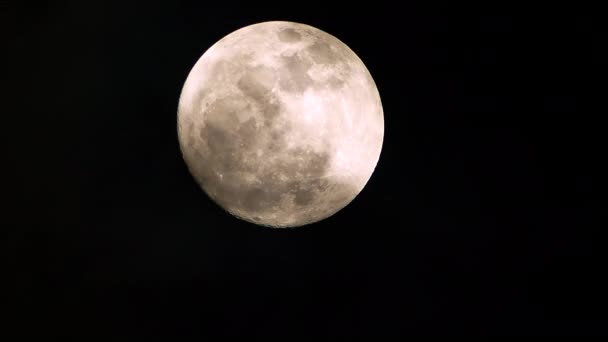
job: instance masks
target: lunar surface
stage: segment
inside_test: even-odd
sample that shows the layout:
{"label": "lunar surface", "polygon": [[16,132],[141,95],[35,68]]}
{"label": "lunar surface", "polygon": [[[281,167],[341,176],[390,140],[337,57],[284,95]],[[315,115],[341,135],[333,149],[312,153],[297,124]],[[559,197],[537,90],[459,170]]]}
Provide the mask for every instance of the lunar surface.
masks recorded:
{"label": "lunar surface", "polygon": [[231,33],[210,47],[194,65],[184,84],[178,106],[178,136],[183,157],[192,175],[210,198],[231,214],[248,222],[271,227],[296,227],[320,221],[338,212],[351,202],[366,185],[378,162],[383,142],[384,120],[380,96],[369,71],[354,52],[334,36],[313,27],[299,23],[274,21],[251,25]]}

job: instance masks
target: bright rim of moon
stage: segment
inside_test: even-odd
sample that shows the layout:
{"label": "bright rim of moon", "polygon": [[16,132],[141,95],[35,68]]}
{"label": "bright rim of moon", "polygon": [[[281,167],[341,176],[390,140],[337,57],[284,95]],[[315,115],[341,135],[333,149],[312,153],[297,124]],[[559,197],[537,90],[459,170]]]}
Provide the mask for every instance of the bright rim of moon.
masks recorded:
{"label": "bright rim of moon", "polygon": [[296,227],[320,221],[334,214],[346,206],[358,195],[370,178],[378,162],[383,142],[384,122],[381,100],[375,84],[365,65],[351,49],[332,35],[310,26],[294,22],[272,21],[247,26],[228,35],[209,48],[192,68],[183,87],[178,106],[178,136],[183,157],[192,175],[210,198],[231,214],[248,222],[271,227]]}

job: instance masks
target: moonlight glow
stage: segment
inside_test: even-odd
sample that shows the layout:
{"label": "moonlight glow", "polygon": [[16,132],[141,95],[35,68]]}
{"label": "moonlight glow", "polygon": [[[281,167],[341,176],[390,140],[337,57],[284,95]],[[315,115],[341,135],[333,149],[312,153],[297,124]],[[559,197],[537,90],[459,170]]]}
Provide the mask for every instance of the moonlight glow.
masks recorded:
{"label": "moonlight glow", "polygon": [[307,25],[289,22],[265,22],[240,29],[223,38],[206,51],[194,66],[183,87],[178,107],[178,131],[182,154],[192,174],[209,197],[230,213],[249,222],[274,227],[294,227],[316,222],[333,215],[353,200],[367,183],[378,161],[382,145],[384,126],[382,106],[376,86],[366,67],[353,51],[332,35]]}

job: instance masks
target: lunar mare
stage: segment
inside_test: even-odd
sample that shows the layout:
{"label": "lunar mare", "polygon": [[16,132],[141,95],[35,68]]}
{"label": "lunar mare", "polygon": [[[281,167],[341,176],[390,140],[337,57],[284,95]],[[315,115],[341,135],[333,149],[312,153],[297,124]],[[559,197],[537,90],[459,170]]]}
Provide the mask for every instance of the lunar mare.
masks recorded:
{"label": "lunar mare", "polygon": [[377,88],[367,68],[351,49],[332,35],[310,26],[298,23],[273,21],[251,25],[230,33],[209,48],[195,64],[184,83],[178,106],[178,136],[183,157],[192,175],[210,198],[231,214],[248,222],[271,227],[296,227],[320,221],[336,213],[350,203],[362,190],[373,173],[381,152],[384,130],[383,110]]}

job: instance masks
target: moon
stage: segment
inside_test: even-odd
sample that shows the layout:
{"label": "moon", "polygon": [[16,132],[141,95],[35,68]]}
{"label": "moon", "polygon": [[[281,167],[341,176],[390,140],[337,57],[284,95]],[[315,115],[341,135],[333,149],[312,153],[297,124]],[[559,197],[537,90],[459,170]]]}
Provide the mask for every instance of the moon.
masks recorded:
{"label": "moon", "polygon": [[364,188],[374,171],[380,156],[384,133],[384,115],[378,90],[366,66],[350,48],[334,36],[311,26],[294,22],[272,21],[250,25],[232,32],[211,46],[193,66],[184,84],[179,100],[177,118],[178,137],[182,154],[190,172],[207,195],[228,213],[250,223],[277,228],[299,227],[326,219],[347,206]]}

